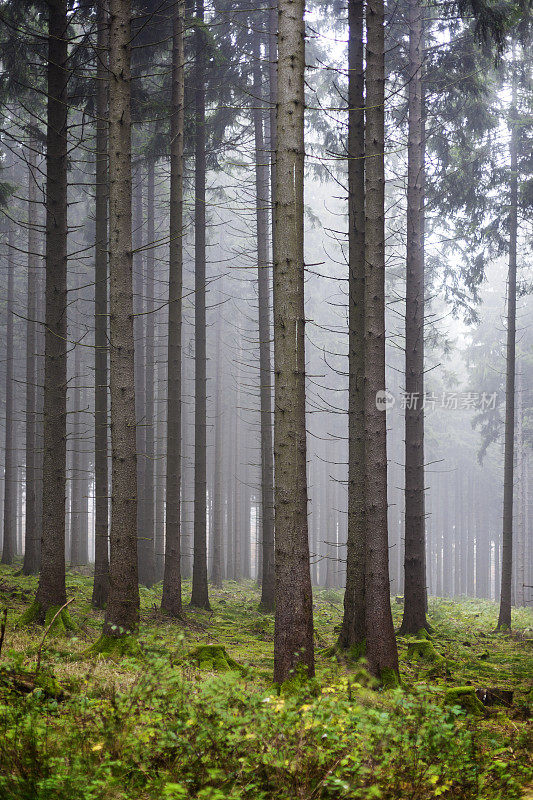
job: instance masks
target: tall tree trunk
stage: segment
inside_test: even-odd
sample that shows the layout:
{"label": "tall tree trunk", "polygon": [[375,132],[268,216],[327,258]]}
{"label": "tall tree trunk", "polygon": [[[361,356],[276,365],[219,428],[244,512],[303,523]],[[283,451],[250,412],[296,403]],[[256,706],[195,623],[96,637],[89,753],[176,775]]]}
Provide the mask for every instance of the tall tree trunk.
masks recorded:
{"label": "tall tree trunk", "polygon": [[391,611],[388,561],[386,409],[377,401],[385,389],[385,239],[384,110],[384,0],[370,0],[367,4],[366,25],[367,36],[365,145],[365,352],[365,441],[372,444],[365,448],[365,510],[368,535],[366,541],[365,598],[366,656],[371,673],[383,681],[394,681],[398,673],[398,658]]}
{"label": "tall tree trunk", "polygon": [[97,42],[100,54],[97,64],[97,95],[95,204],[95,350],[94,358],[95,392],[95,420],[94,424],[95,448],[95,558],[92,603],[96,608],[105,608],[109,589],[109,497],[108,451],[108,250],[108,83],[107,50],[109,45],[108,36],[108,2],[99,2],[97,9]]}
{"label": "tall tree trunk", "polygon": [[405,329],[405,388],[407,400],[405,407],[405,549],[404,612],[400,630],[404,634],[413,634],[427,627],[426,613],[425,524],[424,432],[424,246],[423,238],[424,178],[424,149],[422,115],[423,24],[420,0],[409,0],[408,165],[407,210],[406,316]]}
{"label": "tall tree trunk", "polygon": [[12,564],[16,554],[17,498],[17,476],[16,433],[17,424],[14,417],[14,363],[15,358],[14,347],[14,318],[13,314],[14,296],[15,268],[14,253],[15,255],[14,226],[13,221],[8,221],[7,246],[7,274],[6,335],[5,341],[6,353],[5,394],[5,440],[3,530],[3,542],[1,564]]}
{"label": "tall tree trunk", "polygon": [[[167,415],[166,411],[168,370],[165,355],[157,357],[155,411],[156,427],[155,502],[154,533],[155,567],[156,582],[161,582],[164,577],[165,531],[166,461]],[[160,331],[162,326],[159,319],[156,331]],[[156,339],[164,334],[157,332]]]}
{"label": "tall tree trunk", "polygon": [[526,538],[525,517],[525,469],[524,446],[524,430],[523,419],[524,409],[523,386],[523,367],[519,366],[517,380],[517,404],[516,412],[517,416],[516,433],[517,463],[517,497],[516,532],[516,605],[522,607],[526,605],[525,598],[525,542]]}
{"label": "tall tree trunk", "polygon": [[505,435],[504,452],[504,486],[500,606],[497,628],[511,628],[511,601],[513,546],[513,507],[514,471],[515,402],[516,332],[516,296],[517,262],[518,194],[517,158],[518,142],[518,132],[516,120],[516,79],[513,75],[513,98],[511,112],[510,169],[509,257],[507,303],[506,387]]}
{"label": "tall tree trunk", "polygon": [[112,471],[112,507],[110,541],[110,585],[104,625],[104,635],[119,636],[137,629],[139,615],[136,524],[137,520],[136,427],[134,377],[133,296],[132,278],[131,171],[131,0],[110,0],[110,52],[109,140],[110,292],[110,382]]}
{"label": "tall tree trunk", "polygon": [[216,366],[216,381],[215,420],[214,471],[213,502],[212,527],[212,546],[211,581],[215,587],[222,588],[223,531],[222,478],[223,468],[222,464],[223,456],[223,425],[224,417],[222,409],[223,373],[221,366],[221,326],[219,323],[217,327]]}
{"label": "tall tree trunk", "polygon": [[137,419],[136,441],[137,453],[137,537],[138,569],[140,574],[142,569],[141,562],[146,549],[145,488],[146,442],[145,403],[145,311],[144,297],[145,293],[143,235],[143,176],[142,161],[137,164],[135,185],[133,191],[133,299],[134,319],[133,323],[134,337],[135,403]]}
{"label": "tall tree trunk", "polygon": [[37,380],[36,361],[37,338],[36,333],[37,300],[38,290],[37,284],[38,254],[38,209],[36,176],[37,158],[37,138],[31,135],[28,148],[28,261],[27,294],[26,347],[26,381],[25,404],[26,432],[26,450],[25,454],[26,472],[25,545],[23,571],[24,575],[35,574],[39,571],[40,553],[40,534],[38,523],[36,502],[37,498],[37,474],[36,405],[37,401],[36,384]]}
{"label": "tall tree trunk", "polygon": [[516,327],[517,238],[518,218],[518,183],[517,168],[518,132],[516,120],[516,77],[513,75],[513,99],[511,112],[510,170],[509,258],[507,301],[506,389],[505,433],[504,454],[504,486],[500,605],[497,628],[511,628],[511,603],[513,544],[513,511],[514,465],[515,409]]}
{"label": "tall tree trunk", "polygon": [[275,221],[274,252],[274,350],[275,396],[274,441],[275,475],[275,550],[276,594],[274,652],[274,681],[281,683],[297,668],[305,669],[309,677],[314,676],[313,617],[309,556],[307,503],[305,388],[304,231],[304,102],[305,36],[303,0],[278,0],[278,75],[276,173],[274,212]]}
{"label": "tall tree trunk", "polygon": [[172,58],[170,182],[170,238],[169,271],[167,420],[166,510],[165,551],[162,609],[173,616],[179,616],[182,611],[181,584],[181,462],[182,440],[181,434],[182,352],[183,218],[184,122],[184,81],[185,61],[183,32],[184,22],[184,0],[179,0],[173,18]]}
{"label": "tall tree trunk", "polygon": [[155,252],[154,248],[155,236],[155,161],[151,156],[147,161],[146,206],[147,234],[145,297],[145,325],[144,370],[144,418],[143,422],[145,446],[144,450],[143,487],[143,520],[144,526],[139,546],[139,580],[142,585],[150,587],[155,583],[155,563],[154,540],[155,527],[154,506],[155,433],[154,400],[155,366],[155,315],[154,306],[155,278]]}
{"label": "tall tree trunk", "polygon": [[342,649],[357,648],[362,652],[365,636],[365,562],[366,534],[365,530],[364,460],[365,443],[364,438],[364,304],[365,238],[364,230],[365,214],[364,188],[364,95],[363,46],[364,0],[349,0],[348,8],[349,18],[348,62],[349,75],[348,92],[348,202],[349,224],[349,364],[348,413],[348,521],[346,586],[344,598],[344,613],[338,644]]}
{"label": "tall tree trunk", "polygon": [[73,399],[71,413],[71,433],[69,438],[71,457],[70,485],[71,489],[70,516],[70,567],[78,567],[83,563],[82,558],[83,497],[82,425],[81,352],[80,344],[75,344],[74,352],[73,383]]}
{"label": "tall tree trunk", "polygon": [[68,44],[67,37],[68,21],[66,0],[51,0],[48,5],[49,12],[48,27],[46,176],[46,260],[45,344],[42,530],[40,575],[36,598],[39,619],[44,620],[48,610],[66,603],[65,572],[66,419],[67,379],[67,120]]}
{"label": "tall tree trunk", "polygon": [[259,341],[261,466],[261,510],[262,556],[261,593],[260,609],[271,613],[274,609],[275,578],[274,573],[274,508],[273,485],[272,416],[272,393],[270,339],[270,302],[268,257],[268,162],[264,145],[264,110],[262,92],[261,53],[261,43],[260,30],[254,33],[253,72],[253,97],[254,107],[253,114],[255,145],[256,219],[258,274],[258,319]]}
{"label": "tall tree trunk", "polygon": [[206,453],[206,214],[205,210],[206,194],[206,148],[205,109],[206,37],[203,29],[204,19],[204,0],[196,0],[195,61],[194,69],[195,127],[195,331],[195,462],[194,489],[194,548],[191,605],[209,609],[207,564]]}

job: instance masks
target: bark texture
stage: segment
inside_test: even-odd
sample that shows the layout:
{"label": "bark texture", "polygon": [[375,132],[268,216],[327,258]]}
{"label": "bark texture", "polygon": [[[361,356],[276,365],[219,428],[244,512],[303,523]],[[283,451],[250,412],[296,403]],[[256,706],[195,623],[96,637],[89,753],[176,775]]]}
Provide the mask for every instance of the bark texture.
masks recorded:
{"label": "bark texture", "polygon": [[364,92],[363,47],[364,0],[349,0],[348,10],[349,18],[348,64],[349,72],[348,101],[348,187],[349,233],[349,314],[348,463],[348,511],[347,566],[343,621],[339,637],[339,646],[344,649],[355,647],[361,652],[364,646],[365,632],[365,550],[366,546],[364,465],[365,449],[364,392],[364,300],[365,247],[364,156]]}
{"label": "bark texture", "polygon": [[[512,578],[513,552],[513,508],[514,472],[515,403],[516,339],[516,296],[517,262],[518,200],[518,175],[517,171],[518,139],[517,123],[511,118],[510,163],[510,204],[509,227],[509,254],[507,304],[506,382],[505,438],[504,443],[504,484],[500,600],[499,614],[497,628],[511,628]],[[516,116],[514,105],[517,90],[513,87],[513,107],[510,115]]]}
{"label": "bark texture", "polygon": [[137,519],[136,447],[136,429],[134,375],[131,202],[132,198],[131,169],[131,73],[130,69],[131,15],[131,0],[110,0],[110,52],[109,144],[110,288],[110,388],[111,410],[112,488],[110,547],[110,585],[104,625],[104,635],[119,636],[137,629],[139,614],[136,523]]}
{"label": "bark texture", "polygon": [[40,529],[37,511],[37,491],[38,469],[36,429],[37,380],[36,361],[37,335],[36,330],[38,283],[38,205],[36,177],[37,157],[37,140],[32,136],[29,141],[28,154],[28,259],[27,294],[26,347],[26,381],[25,404],[26,432],[26,473],[25,544],[23,570],[24,575],[35,574],[39,571],[40,555]]}
{"label": "bark texture", "polygon": [[414,634],[427,627],[426,610],[425,519],[424,436],[424,247],[423,238],[424,162],[422,80],[423,58],[423,36],[422,9],[419,0],[409,0],[409,55],[407,233],[405,352],[405,388],[407,400],[405,406],[405,556],[404,611],[400,632],[407,634]]}
{"label": "bark texture", "polygon": [[9,220],[7,238],[7,271],[6,336],[5,340],[6,356],[5,389],[5,439],[4,462],[4,497],[3,520],[3,540],[1,564],[12,564],[16,554],[17,500],[17,490],[16,423],[14,413],[14,323],[13,309],[15,276],[14,247],[14,223]]}
{"label": "bark texture", "polygon": [[42,621],[49,608],[66,603],[65,574],[66,425],[67,377],[67,90],[68,74],[67,29],[68,25],[66,0],[53,0],[48,5],[47,124],[46,147],[46,232],[45,345],[43,453],[42,526],[40,577],[36,597]]}
{"label": "bark texture", "polygon": [[365,447],[365,510],[368,535],[366,540],[365,599],[366,640],[366,656],[371,673],[381,680],[394,680],[398,673],[398,657],[391,612],[388,555],[386,410],[378,401],[379,393],[385,391],[385,247],[384,214],[385,186],[384,161],[384,0],[370,0],[367,4],[366,23],[367,39],[365,137],[365,362],[365,441],[372,445]]}
{"label": "bark texture", "polygon": [[108,201],[109,197],[108,176],[108,73],[107,56],[109,24],[107,2],[100,2],[97,8],[97,39],[100,55],[97,66],[96,102],[97,106],[96,141],[95,210],[95,352],[94,359],[95,381],[95,452],[94,456],[95,482],[95,560],[92,602],[95,607],[103,608],[107,601],[109,586],[109,496],[108,453],[108,233]]}
{"label": "bark texture", "polygon": [[170,235],[169,271],[167,422],[166,516],[164,569],[162,609],[173,616],[178,616],[182,613],[181,580],[181,418],[182,300],[183,236],[183,177],[184,127],[184,77],[185,61],[183,36],[184,4],[179,0],[173,21],[171,116]]}
{"label": "bark texture", "polygon": [[275,539],[276,596],[274,650],[274,680],[282,683],[298,668],[305,669],[308,677],[314,676],[313,620],[308,537],[306,459],[304,295],[304,240],[304,85],[305,51],[304,0],[278,0],[278,67],[276,181],[274,211],[274,360],[275,382],[274,448],[275,468]]}
{"label": "bark texture", "polygon": [[206,508],[207,492],[206,465],[206,213],[205,209],[206,195],[206,142],[205,119],[206,40],[203,28],[204,16],[204,0],[196,0],[196,14],[194,84],[195,187],[195,380],[195,442],[194,459],[195,463],[194,486],[194,545],[191,605],[209,609],[207,562],[207,512]]}
{"label": "bark texture", "polygon": [[264,120],[261,66],[261,44],[260,31],[254,34],[253,98],[254,106],[253,116],[255,143],[256,223],[258,274],[258,323],[259,345],[260,396],[261,476],[261,542],[262,546],[261,559],[261,609],[270,612],[274,610],[275,584],[274,569],[274,511],[273,478],[272,411],[271,353],[269,268],[268,270],[268,187],[269,181],[267,156],[264,145]]}

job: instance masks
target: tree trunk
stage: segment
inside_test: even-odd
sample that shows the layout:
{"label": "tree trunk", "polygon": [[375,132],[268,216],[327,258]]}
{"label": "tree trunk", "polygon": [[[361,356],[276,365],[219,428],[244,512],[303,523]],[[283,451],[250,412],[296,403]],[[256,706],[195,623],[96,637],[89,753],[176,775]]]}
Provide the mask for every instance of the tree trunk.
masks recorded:
{"label": "tree trunk", "polygon": [[427,627],[426,614],[425,524],[424,431],[424,244],[423,240],[424,176],[423,154],[424,150],[422,116],[423,25],[420,0],[409,0],[409,72],[408,107],[409,111],[408,154],[406,300],[405,349],[405,388],[407,400],[405,404],[405,551],[404,610],[401,628],[402,634],[414,634]]}
{"label": "tree trunk", "polygon": [[372,447],[365,447],[365,510],[368,535],[366,541],[365,601],[366,655],[370,672],[383,681],[395,681],[398,674],[398,658],[391,611],[388,559],[387,498],[387,446],[386,439],[387,421],[385,408],[377,402],[385,388],[385,239],[384,111],[384,0],[368,0],[366,22],[367,37],[365,147],[365,335],[365,440]]}
{"label": "tree trunk", "polygon": [[349,73],[348,96],[348,188],[349,240],[349,377],[348,400],[348,521],[346,586],[344,598],[344,614],[338,642],[340,648],[363,648],[365,636],[365,556],[366,538],[364,512],[365,506],[363,463],[365,447],[364,436],[364,304],[365,238],[364,230],[365,214],[364,189],[364,98],[363,46],[364,0],[350,0],[348,5],[349,21],[348,62]]}
{"label": "tree trunk", "polygon": [[518,369],[517,392],[517,407],[516,412],[517,416],[516,435],[517,461],[517,498],[516,533],[516,605],[522,607],[526,605],[525,598],[525,543],[526,539],[525,516],[525,469],[524,446],[524,430],[523,419],[524,409],[523,386],[523,367]]}
{"label": "tree trunk", "polygon": [[223,372],[221,366],[221,327],[220,322],[217,327],[216,366],[216,385],[215,416],[214,475],[212,527],[212,548],[211,581],[216,588],[222,588],[223,529],[222,487],[223,431],[223,424],[224,418],[222,410],[222,380]]}
{"label": "tree trunk", "polygon": [[137,421],[136,437],[137,457],[137,537],[138,569],[140,574],[142,569],[141,562],[146,549],[145,486],[146,444],[145,403],[145,334],[144,295],[145,291],[144,278],[143,219],[143,175],[142,164],[138,162],[133,193],[133,300],[134,318],[133,322],[134,338],[135,402]]}
{"label": "tree trunk", "polygon": [[67,138],[68,24],[66,0],[52,0],[49,4],[47,88],[46,191],[46,255],[45,348],[43,454],[42,534],[40,575],[36,598],[39,618],[43,621],[49,609],[66,603],[65,572],[66,419],[67,381]]}
{"label": "tree trunk", "polygon": [[70,515],[70,567],[77,567],[83,564],[82,555],[83,501],[83,491],[82,426],[81,353],[80,344],[75,344],[74,349],[74,362],[73,375],[70,382],[73,386],[73,399],[71,413],[71,434],[69,438],[71,454],[71,465],[70,478],[71,492]]}
{"label": "tree trunk", "polygon": [[109,497],[108,452],[108,231],[108,72],[107,64],[108,32],[109,24],[107,2],[100,2],[97,8],[97,41],[100,55],[97,64],[97,100],[95,202],[95,351],[94,359],[95,381],[95,464],[95,557],[92,602],[96,608],[105,608],[109,589]]}
{"label": "tree trunk", "polygon": [[[516,120],[511,119],[510,163],[509,257],[507,303],[506,385],[505,437],[504,448],[504,485],[500,606],[497,628],[511,628],[511,601],[513,546],[513,511],[514,465],[515,408],[516,315],[517,244],[518,212],[518,185],[517,168],[518,132]],[[511,115],[516,117],[516,79],[513,75],[513,97]]]}
{"label": "tree trunk", "polygon": [[270,326],[270,302],[268,258],[268,185],[269,181],[267,156],[264,145],[262,81],[261,60],[261,44],[260,31],[254,33],[253,72],[253,99],[254,105],[253,116],[255,143],[256,222],[258,273],[258,321],[259,343],[260,399],[261,481],[262,574],[261,579],[261,593],[260,610],[271,613],[274,609],[275,578],[274,573],[274,513],[273,480],[271,361],[270,344],[271,335]]}
{"label": "tree trunk", "polygon": [[25,404],[26,430],[26,450],[25,454],[26,472],[25,544],[23,570],[25,575],[38,573],[40,558],[40,535],[37,512],[37,469],[36,410],[37,398],[36,385],[37,381],[36,358],[37,341],[36,332],[37,302],[38,289],[37,285],[38,255],[38,208],[36,174],[37,158],[37,138],[31,135],[28,148],[28,265],[27,290],[26,351],[26,381]]}
{"label": "tree trunk", "polygon": [[14,318],[13,314],[15,274],[14,225],[13,221],[8,221],[7,250],[7,273],[6,336],[5,340],[6,354],[5,393],[5,438],[3,532],[3,542],[1,564],[12,564],[16,554],[17,498],[17,478],[16,431],[17,425],[14,415]]}
{"label": "tree trunk", "polygon": [[206,215],[205,211],[206,193],[206,151],[205,106],[206,38],[203,28],[204,18],[204,0],[196,0],[195,61],[194,69],[195,127],[195,331],[195,462],[194,489],[194,548],[191,605],[209,609],[207,562],[206,469]]}
{"label": "tree trunk", "polygon": [[183,258],[183,194],[184,110],[184,78],[185,62],[183,32],[184,10],[183,0],[179,0],[173,20],[171,115],[170,238],[169,271],[167,420],[166,506],[165,551],[162,609],[173,616],[181,616],[182,609],[181,586],[181,459],[182,441],[181,437],[182,349],[182,280]]}
{"label": "tree trunk", "polygon": [[275,549],[276,595],[274,651],[274,680],[281,684],[297,669],[305,669],[308,677],[314,676],[313,616],[309,556],[307,506],[305,388],[304,234],[304,86],[305,52],[304,0],[278,0],[278,77],[274,255],[274,350],[275,396],[274,441],[275,475]]}
{"label": "tree trunk", "polygon": [[110,547],[110,586],[104,626],[104,635],[119,636],[137,629],[139,614],[136,525],[137,521],[136,434],[133,320],[131,186],[131,0],[110,0],[110,75],[109,174],[110,186],[109,205],[110,227],[110,375],[112,474],[112,505]]}
{"label": "tree trunk", "polygon": [[154,303],[155,281],[155,252],[154,248],[155,236],[155,161],[151,156],[147,161],[146,205],[147,237],[145,294],[145,320],[144,377],[144,417],[143,424],[145,432],[144,437],[145,443],[143,477],[143,531],[139,546],[139,581],[143,586],[152,587],[155,581],[155,562],[154,539],[155,528],[154,505],[155,437],[154,396],[155,372],[155,318]]}

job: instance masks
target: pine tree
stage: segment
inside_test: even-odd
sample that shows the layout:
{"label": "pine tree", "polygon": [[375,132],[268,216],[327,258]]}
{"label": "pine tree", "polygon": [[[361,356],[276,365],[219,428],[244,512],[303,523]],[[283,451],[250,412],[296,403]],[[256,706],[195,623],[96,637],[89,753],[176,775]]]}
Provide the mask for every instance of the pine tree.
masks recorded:
{"label": "pine tree", "polygon": [[305,397],[304,274],[303,234],[304,224],[304,85],[305,51],[304,0],[278,0],[278,40],[276,178],[274,209],[274,362],[275,384],[274,445],[275,471],[275,551],[276,593],[274,655],[274,680],[279,683],[286,681],[295,670],[304,669],[308,677],[314,676],[313,616],[309,558],[307,507]]}

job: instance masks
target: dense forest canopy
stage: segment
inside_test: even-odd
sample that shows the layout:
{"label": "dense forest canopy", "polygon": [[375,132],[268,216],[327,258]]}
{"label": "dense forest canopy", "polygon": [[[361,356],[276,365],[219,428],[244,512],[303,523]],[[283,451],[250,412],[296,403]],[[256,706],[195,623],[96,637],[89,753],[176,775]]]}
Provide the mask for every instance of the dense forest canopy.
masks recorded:
{"label": "dense forest canopy", "polygon": [[528,758],[531,693],[533,362],[531,6],[527,0],[351,0],[254,2],[213,0],[0,0],[0,602],[0,768],[0,798],[434,798],[519,798],[533,772]]}

